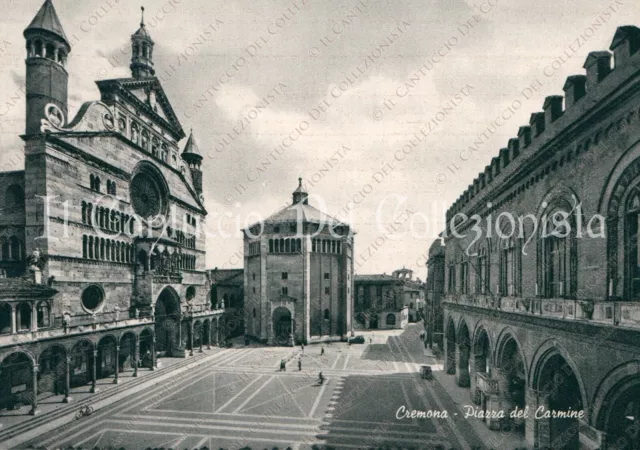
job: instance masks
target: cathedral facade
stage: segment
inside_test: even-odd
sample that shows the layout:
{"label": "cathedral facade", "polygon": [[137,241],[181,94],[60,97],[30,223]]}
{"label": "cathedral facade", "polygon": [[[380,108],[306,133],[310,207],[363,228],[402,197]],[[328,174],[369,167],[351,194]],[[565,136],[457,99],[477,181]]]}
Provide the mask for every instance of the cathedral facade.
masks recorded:
{"label": "cathedral facade", "polygon": [[75,117],[68,117],[67,100],[68,73],[65,66],[72,51],[52,2],[47,0],[24,32],[26,43],[26,123],[24,135],[25,170],[2,174],[4,211],[0,224],[0,268],[4,276],[0,304],[0,398],[5,408],[30,400],[33,414],[37,411],[37,395],[43,392],[66,393],[65,400],[69,401],[69,386],[91,383],[95,391],[96,378],[113,377],[117,384],[119,372],[145,366],[153,371],[157,356],[180,356],[217,341],[221,310],[211,303],[209,282],[205,268],[205,236],[201,229],[206,213],[202,191],[202,157],[192,133],[183,146],[179,143],[187,137],[158,79],[154,75],[154,43],[143,22],[131,37],[132,53],[130,78],[97,81],[101,99],[83,104]]}
{"label": "cathedral facade", "polygon": [[273,345],[289,345],[345,339],[352,329],[352,303],[354,278],[353,253],[354,238],[351,227],[309,205],[308,197],[300,178],[298,188],[294,191],[292,204],[275,213],[262,222],[251,226],[244,230],[244,323],[247,336],[256,340]]}
{"label": "cathedral facade", "polygon": [[[532,113],[530,120],[484,169],[447,212],[447,228],[441,236],[444,246],[434,245],[429,254],[429,290],[441,296],[446,370],[469,394],[487,425],[494,430],[522,433],[530,448],[579,449],[640,449],[640,97],[640,28],[622,25],[614,35],[609,51],[590,52],[584,64],[585,73],[567,77],[563,95],[546,97],[541,112]],[[494,433],[492,447],[504,446],[501,432]]]}

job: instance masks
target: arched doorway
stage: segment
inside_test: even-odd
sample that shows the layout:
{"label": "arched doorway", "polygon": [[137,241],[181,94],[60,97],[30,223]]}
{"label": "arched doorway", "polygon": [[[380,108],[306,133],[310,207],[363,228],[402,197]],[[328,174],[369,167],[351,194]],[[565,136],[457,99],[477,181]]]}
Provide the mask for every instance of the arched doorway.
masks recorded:
{"label": "arched doorway", "polygon": [[458,348],[458,366],[459,370],[456,371],[456,377],[458,385],[462,387],[470,387],[470,350],[471,346],[469,330],[465,321],[462,321],[460,326]]}
{"label": "arched doorway", "polygon": [[122,336],[120,340],[119,363],[120,372],[124,372],[128,369],[135,369],[135,359],[136,337],[133,333],[127,332]]}
{"label": "arched doorway", "polygon": [[[548,356],[544,357],[537,372],[537,383],[536,388],[543,393],[539,406],[543,406],[546,411],[580,411],[583,407],[580,387],[576,376],[571,366],[559,352],[552,351]],[[540,447],[548,447],[560,450],[576,450],[580,448],[579,433],[579,418],[554,418],[538,418],[538,436],[549,436],[549,442],[540,442]]]}
{"label": "arched doorway", "polygon": [[369,329],[378,329],[379,325],[378,324],[378,314],[376,313],[372,313],[370,316]]}
{"label": "arched doorway", "polygon": [[59,345],[53,345],[45,350],[40,356],[38,362],[38,391],[40,394],[45,393],[50,393],[54,395],[62,394],[65,392],[66,376],[66,349]]}
{"label": "arched doorway", "polygon": [[277,307],[273,313],[273,322],[274,342],[278,345],[287,345],[290,343],[292,330],[292,321],[291,312],[286,307]]}
{"label": "arched doorway", "polygon": [[203,342],[203,337],[202,333],[203,329],[202,324],[199,320],[194,323],[193,330],[193,349],[199,349],[201,346]]}
{"label": "arched doorway", "polygon": [[84,385],[92,380],[94,358],[93,356],[94,346],[90,341],[82,340],[74,345],[70,353],[71,358],[70,365],[70,379],[71,387],[80,386]]}
{"label": "arched doorway", "polygon": [[176,292],[172,289],[168,287],[162,291],[157,300],[155,308],[155,321],[156,349],[160,356],[172,356],[175,351],[177,351],[180,346],[179,338],[180,310],[179,298]]}
{"label": "arched doorway", "polygon": [[[482,374],[484,375],[488,373],[490,368],[490,355],[491,355],[489,338],[487,332],[484,328],[480,328],[477,333],[473,347],[473,352],[474,370],[475,374]],[[472,398],[475,404],[481,404],[482,400],[481,392],[476,385],[472,393]],[[472,378],[472,384],[475,382]]]}
{"label": "arched doorway", "polygon": [[31,358],[26,353],[20,352],[15,352],[3,359],[0,365],[0,408],[17,409],[21,406],[31,404],[33,399],[33,363]]}
{"label": "arched doorway", "polygon": [[113,336],[109,335],[102,338],[98,343],[97,378],[106,378],[116,374],[116,369],[118,366],[116,358],[116,353],[117,339]]}
{"label": "arched doorway", "polygon": [[[525,398],[526,380],[525,365],[519,345],[513,336],[509,334],[502,341],[502,345],[499,345],[496,364],[495,377],[497,379],[502,402],[502,406],[505,416],[509,417],[509,413],[517,407],[522,410],[525,406]],[[510,425],[520,433],[524,434],[524,418],[513,419],[509,418]]]}
{"label": "arched doorway", "polygon": [[207,320],[204,320],[203,331],[203,344],[207,345],[207,348],[210,348],[211,344],[211,322],[209,319],[205,319]]}
{"label": "arched doorway", "polygon": [[152,368],[153,361],[152,357],[153,345],[153,333],[150,329],[146,328],[141,332],[139,339],[139,359],[142,367]]}
{"label": "arched doorway", "polygon": [[612,386],[608,391],[603,399],[602,408],[597,417],[596,427],[606,433],[607,444],[612,448],[623,450],[640,450],[640,377],[632,375],[628,377],[628,373],[636,373],[640,367],[638,363],[631,363],[618,369],[614,375],[615,381],[604,385]]}
{"label": "arched doorway", "polygon": [[446,334],[446,347],[445,351],[446,355],[446,372],[449,374],[455,374],[456,370],[455,351],[456,343],[456,339],[455,326],[453,320],[450,318],[448,322]]}

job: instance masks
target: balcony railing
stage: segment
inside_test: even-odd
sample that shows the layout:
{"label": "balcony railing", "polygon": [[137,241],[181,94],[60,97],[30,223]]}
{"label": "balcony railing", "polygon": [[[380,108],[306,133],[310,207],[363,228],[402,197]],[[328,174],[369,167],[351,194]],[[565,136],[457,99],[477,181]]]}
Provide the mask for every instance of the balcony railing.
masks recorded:
{"label": "balcony railing", "polygon": [[493,394],[497,394],[499,389],[497,380],[491,378],[489,374],[484,372],[477,372],[476,375],[476,383],[478,388],[483,392],[488,395]]}
{"label": "balcony railing", "polygon": [[448,294],[445,301],[450,303],[474,306],[488,309],[569,320],[586,320],[597,323],[630,328],[640,329],[640,302],[606,301],[594,301],[552,298],[533,298],[499,297],[465,294]]}

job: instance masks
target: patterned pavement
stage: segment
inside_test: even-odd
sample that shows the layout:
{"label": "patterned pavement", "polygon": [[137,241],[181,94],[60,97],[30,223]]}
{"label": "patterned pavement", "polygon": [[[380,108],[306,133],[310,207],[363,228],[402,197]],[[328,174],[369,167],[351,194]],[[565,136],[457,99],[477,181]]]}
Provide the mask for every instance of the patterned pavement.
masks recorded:
{"label": "patterned pavement", "polygon": [[[306,346],[304,355],[299,348],[235,348],[222,350],[208,362],[195,368],[186,376],[145,389],[56,431],[41,436],[29,444],[36,447],[63,448],[70,446],[86,448],[123,447],[127,449],[166,448],[189,449],[206,447],[210,449],[271,448],[309,449],[314,445],[338,448],[376,448],[386,444],[412,448],[434,448],[437,444],[449,448],[470,448],[482,443],[469,424],[455,416],[456,407],[439,384],[419,379],[419,363],[424,360],[418,325],[413,325],[401,335],[392,336],[377,334],[373,344],[347,346],[342,343],[325,344],[325,354],[320,356],[320,345]],[[408,410],[449,410],[450,419],[396,419],[396,413],[402,405]],[[289,359],[286,372],[279,371],[280,359]],[[319,370],[327,379],[322,386],[316,382]],[[301,358],[303,371],[298,371],[297,360]]]}

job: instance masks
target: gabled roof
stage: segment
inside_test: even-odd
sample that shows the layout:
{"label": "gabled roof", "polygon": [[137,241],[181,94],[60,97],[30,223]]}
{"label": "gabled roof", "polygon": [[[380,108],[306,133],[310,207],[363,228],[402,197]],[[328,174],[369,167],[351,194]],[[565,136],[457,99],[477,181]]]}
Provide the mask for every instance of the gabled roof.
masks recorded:
{"label": "gabled roof", "polygon": [[63,39],[68,45],[68,40],[62,26],[51,0],[46,0],[30,24],[25,30],[43,30],[57,35]]}
{"label": "gabled roof", "polygon": [[[119,94],[129,102],[142,109],[149,115],[171,132],[176,140],[180,140],[186,136],[182,127],[157,77],[146,77],[141,79],[131,78],[127,78],[104,80],[97,81],[96,83],[101,93],[102,99],[105,103],[109,103],[110,98],[115,94]],[[137,97],[133,92],[134,90],[154,90],[157,101],[167,119],[163,117],[151,108],[151,106]]]}

